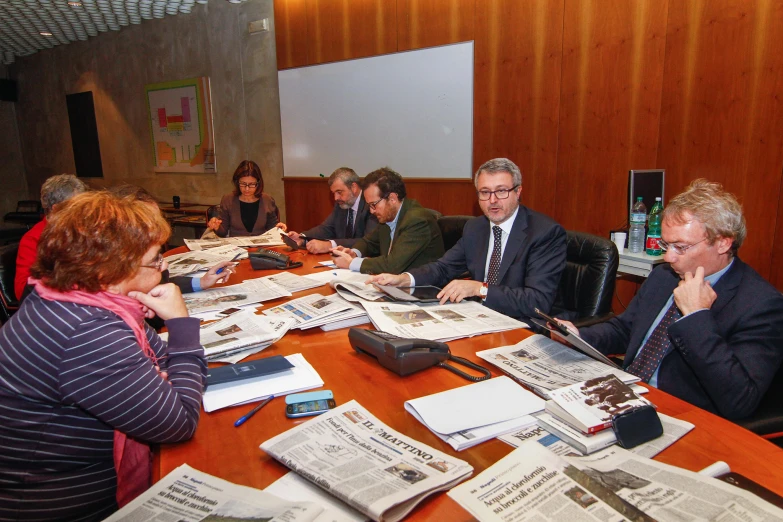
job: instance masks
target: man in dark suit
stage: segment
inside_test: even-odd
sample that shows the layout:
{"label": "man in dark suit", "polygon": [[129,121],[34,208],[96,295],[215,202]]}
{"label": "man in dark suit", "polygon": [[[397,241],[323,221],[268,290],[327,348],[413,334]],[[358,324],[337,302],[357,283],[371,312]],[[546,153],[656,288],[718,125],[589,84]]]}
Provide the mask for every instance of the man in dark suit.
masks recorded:
{"label": "man in dark suit", "polygon": [[[549,217],[529,209],[519,203],[522,179],[520,169],[511,161],[503,157],[487,161],[477,170],[474,179],[480,206],[485,215],[466,222],[461,239],[439,260],[397,276],[383,273],[370,281],[397,286],[428,285],[445,286],[438,296],[442,303],[449,301],[458,302],[469,297],[480,297],[486,306],[514,318],[535,316],[534,307],[548,313],[554,300],[566,260],[566,235],[564,229]],[[456,279],[466,272],[471,279]]]}
{"label": "man in dark suit", "polygon": [[665,253],[666,264],[656,268],[642,286],[624,313],[608,321],[579,331],[583,338],[604,353],[625,353],[624,368],[652,385],[695,405],[730,419],[740,419],[753,413],[783,361],[783,295],[737,257],[737,252],[747,234],[741,207],[734,196],[724,191],[721,185],[700,179],[695,181],[681,194],[672,199],[664,210],[660,244]]}
{"label": "man in dark suit", "polygon": [[372,231],[378,224],[378,220],[369,212],[369,208],[362,196],[362,191],[359,178],[353,169],[342,167],[334,171],[328,179],[329,187],[334,197],[335,203],[333,211],[322,224],[301,233],[291,231],[287,234],[301,246],[306,246],[308,252],[315,254],[326,253],[336,246],[352,247],[360,238]]}
{"label": "man in dark suit", "polygon": [[353,249],[339,246],[332,250],[335,264],[341,268],[347,268],[367,274],[375,274],[383,272],[398,273],[430,262],[443,255],[444,247],[440,229],[433,213],[414,200],[406,197],[406,188],[401,176],[390,168],[384,167],[367,175],[364,180],[364,197],[371,212],[377,219],[380,225],[353,244]]}

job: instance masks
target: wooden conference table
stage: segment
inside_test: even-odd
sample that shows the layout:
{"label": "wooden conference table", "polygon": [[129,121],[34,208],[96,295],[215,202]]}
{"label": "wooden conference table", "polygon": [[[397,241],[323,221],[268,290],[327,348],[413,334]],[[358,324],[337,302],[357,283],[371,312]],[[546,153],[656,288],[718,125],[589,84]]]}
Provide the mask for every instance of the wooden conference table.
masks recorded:
{"label": "wooden conference table", "polygon": [[[320,375],[327,389],[332,389],[338,405],[354,399],[385,423],[406,435],[470,463],[477,474],[510,452],[512,448],[501,441],[492,440],[461,452],[454,451],[404,410],[403,401],[469,384],[466,380],[442,368],[431,368],[407,377],[401,377],[381,367],[368,356],[357,354],[349,344],[346,329],[324,332],[317,328],[309,331],[290,330],[283,339],[252,358],[301,353]],[[195,435],[190,441],[161,446],[156,453],[156,480],[184,463],[202,471],[235,483],[262,489],[290,471],[258,448],[262,442],[307,420],[292,420],[285,417],[283,398],[276,398],[238,429],[233,423],[250,409],[252,405],[237,406],[202,415]],[[675,444],[657,456],[656,460],[691,470],[699,470],[718,460],[726,461],[733,471],[740,473],[783,496],[783,450],[749,431],[656,389],[652,388],[647,396],[663,412],[694,424],[696,428]],[[517,343],[532,334],[527,330],[515,330],[449,342],[452,352],[487,367],[491,366],[474,356],[476,351]],[[429,497],[414,510],[407,520],[473,520],[471,516],[443,492]],[[300,251],[291,253],[292,260],[301,260],[305,264],[292,272],[302,276],[315,271],[316,261],[328,259],[327,255],[314,256]],[[244,279],[270,275],[276,271],[254,271],[244,259],[229,283],[234,284]],[[312,290],[296,293],[293,298],[312,293],[331,294],[331,287],[323,286]],[[263,308],[271,308],[287,299],[265,302]],[[502,374],[491,367],[493,377]]]}

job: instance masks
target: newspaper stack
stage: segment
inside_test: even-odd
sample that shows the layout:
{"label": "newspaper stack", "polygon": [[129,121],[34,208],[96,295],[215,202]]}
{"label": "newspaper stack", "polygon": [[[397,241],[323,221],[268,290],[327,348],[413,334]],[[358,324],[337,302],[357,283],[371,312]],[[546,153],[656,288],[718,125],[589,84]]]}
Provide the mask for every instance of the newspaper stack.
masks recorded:
{"label": "newspaper stack", "polygon": [[324,325],[342,313],[355,308],[349,303],[336,294],[325,296],[321,294],[311,294],[288,302],[282,305],[262,311],[268,316],[278,318],[290,318],[296,321],[294,328],[306,329]]}
{"label": "newspaper stack", "polygon": [[421,501],[431,493],[449,489],[471,475],[473,468],[468,463],[450,456],[393,430],[381,422],[353,400],[264,442],[261,449],[297,473],[374,520],[394,522],[403,518]]}
{"label": "newspaper stack", "polygon": [[447,341],[460,338],[521,328],[528,328],[527,324],[504,315],[472,301],[457,304],[437,305],[425,307],[407,304],[366,302],[362,303],[376,329],[404,338],[425,339],[435,341]]}
{"label": "newspaper stack", "polygon": [[538,444],[524,444],[471,480],[451,490],[448,494],[480,521],[511,520],[517,521],[534,520],[654,521],[745,520],[783,520],[783,511],[750,493],[715,479],[646,458],[614,446],[588,456],[558,455]]}
{"label": "newspaper stack", "polygon": [[[549,392],[554,390],[593,378],[610,374],[614,375],[627,384],[638,382],[638,377],[602,363],[558,342],[541,335],[534,335],[516,344],[477,352],[477,356],[499,368],[544,398],[550,398]],[[636,393],[640,392],[639,387],[633,387]]]}
{"label": "newspaper stack", "polygon": [[253,310],[242,310],[221,320],[204,325],[200,330],[200,341],[204,348],[206,357],[209,362],[220,362],[235,363],[251,355],[259,352],[281,339],[285,334],[296,322],[291,319],[279,319],[275,320],[261,315],[256,315]]}
{"label": "newspaper stack", "polygon": [[240,259],[247,256],[246,250],[231,245],[230,245],[206,251],[192,252],[186,252],[169,256],[166,257],[170,277],[185,275],[208,269],[218,263],[224,261],[231,261]]}
{"label": "newspaper stack", "polygon": [[154,486],[105,520],[108,522],[136,522],[140,520],[175,520],[179,522],[199,522],[203,520],[284,520],[288,522],[312,522],[325,512],[324,508],[317,503],[285,500],[274,495],[252,488],[235,484],[197,470],[183,464],[158,481]]}

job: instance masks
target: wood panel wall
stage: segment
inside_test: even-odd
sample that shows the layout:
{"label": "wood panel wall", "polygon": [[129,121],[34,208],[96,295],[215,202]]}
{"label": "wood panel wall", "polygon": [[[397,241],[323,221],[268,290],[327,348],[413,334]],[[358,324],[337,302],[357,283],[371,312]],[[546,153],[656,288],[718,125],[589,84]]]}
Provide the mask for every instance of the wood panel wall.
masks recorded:
{"label": "wood panel wall", "polygon": [[[783,2],[770,0],[388,0],[275,0],[278,64],[280,69],[471,40],[475,42],[473,167],[493,157],[506,156],[515,161],[523,170],[523,203],[558,219],[565,227],[605,235],[625,221],[628,169],[667,168],[667,194],[670,198],[698,176],[719,181],[740,198],[746,212],[748,239],[739,254],[780,289],[783,285],[783,221],[779,195],[783,176],[783,65]],[[457,201],[443,201],[455,213],[478,213],[474,193],[466,188]],[[448,194],[449,183],[429,183],[422,195]],[[330,195],[325,188],[317,188],[324,200]]]}

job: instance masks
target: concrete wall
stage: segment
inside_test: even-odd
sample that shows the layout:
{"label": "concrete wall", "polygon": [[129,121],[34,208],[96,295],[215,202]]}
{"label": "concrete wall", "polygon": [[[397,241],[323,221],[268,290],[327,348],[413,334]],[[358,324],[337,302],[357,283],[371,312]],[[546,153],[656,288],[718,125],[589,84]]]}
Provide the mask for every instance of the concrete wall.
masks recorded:
{"label": "concrete wall", "polygon": [[[232,189],[231,176],[238,163],[246,158],[256,161],[264,172],[265,191],[271,194],[284,212],[282,152],[273,16],[273,0],[253,0],[240,4],[214,0],[206,5],[196,5],[191,13],[144,21],[116,32],[103,33],[89,40],[56,47],[18,60],[8,68],[20,87],[20,97],[17,107],[17,121],[29,189],[35,194],[48,176],[75,170],[65,98],[65,94],[93,91],[104,178],[87,180],[93,187],[105,187],[127,182],[143,186],[163,201],[171,201],[172,195],[179,195],[183,202],[213,204]],[[152,148],[144,86],[148,84],[189,78],[210,76],[216,149],[217,174],[154,173]],[[269,17],[271,31],[249,35],[248,23]]]}
{"label": "concrete wall", "polygon": [[[37,192],[29,193],[25,173],[20,142],[16,122],[17,104],[9,101],[0,101],[0,152],[0,183],[3,187],[0,191],[0,218],[6,213],[15,210],[18,200],[31,199],[38,199]],[[0,64],[0,77],[8,79],[8,71],[6,66]],[[19,225],[7,224],[12,228]]]}

